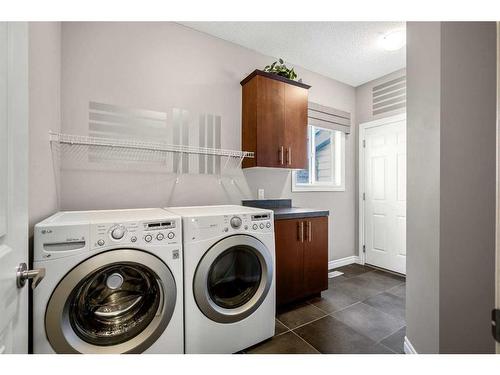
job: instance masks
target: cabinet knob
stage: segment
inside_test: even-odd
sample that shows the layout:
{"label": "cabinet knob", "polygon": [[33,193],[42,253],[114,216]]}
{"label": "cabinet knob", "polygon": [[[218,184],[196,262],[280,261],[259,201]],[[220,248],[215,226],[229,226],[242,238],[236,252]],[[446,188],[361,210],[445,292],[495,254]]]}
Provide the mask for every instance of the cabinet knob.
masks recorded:
{"label": "cabinet knob", "polygon": [[287,155],[286,160],[287,158],[287,164],[290,165],[292,164],[292,150],[290,146],[288,149],[287,147]]}
{"label": "cabinet knob", "polygon": [[282,146],[280,146],[279,151],[279,161],[280,165],[283,165],[284,163],[284,147]]}

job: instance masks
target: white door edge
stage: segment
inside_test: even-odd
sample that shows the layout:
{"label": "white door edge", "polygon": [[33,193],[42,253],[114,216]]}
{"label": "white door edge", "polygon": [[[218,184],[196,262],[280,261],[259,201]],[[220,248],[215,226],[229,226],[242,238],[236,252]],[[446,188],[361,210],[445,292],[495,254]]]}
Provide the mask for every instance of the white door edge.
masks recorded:
{"label": "white door edge", "polygon": [[364,250],[363,252],[363,247],[365,240],[364,215],[365,211],[363,195],[365,188],[364,174],[365,172],[365,150],[363,146],[363,142],[365,138],[365,131],[370,128],[381,126],[401,121],[406,119],[406,113],[404,113],[367,122],[361,123],[358,125],[359,129],[358,150],[358,217],[358,237],[359,239],[358,248],[360,264],[364,265],[366,260]]}
{"label": "white door edge", "polygon": [[28,314],[28,285],[21,289],[16,284],[16,269],[22,263],[28,263],[28,172],[29,162],[28,157],[29,135],[29,84],[28,71],[29,27],[27,22],[0,22],[1,31],[0,54],[2,60],[0,64],[0,77],[2,81],[0,100],[0,126],[2,133],[0,139],[0,162],[0,184],[3,184],[0,194],[7,197],[5,203],[0,204],[0,215],[2,217],[0,229],[0,352],[11,354],[27,353],[29,349]]}

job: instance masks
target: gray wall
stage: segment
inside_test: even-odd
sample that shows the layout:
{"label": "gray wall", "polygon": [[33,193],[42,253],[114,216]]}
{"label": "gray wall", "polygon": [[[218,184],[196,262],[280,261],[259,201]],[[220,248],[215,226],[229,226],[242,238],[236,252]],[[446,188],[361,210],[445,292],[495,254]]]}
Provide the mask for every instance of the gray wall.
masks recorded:
{"label": "gray wall", "polygon": [[[495,22],[471,23],[442,23],[441,32],[441,150],[440,273],[440,353],[484,353],[493,352],[494,346],[490,331],[490,312],[494,305],[495,260],[496,140],[496,28]],[[467,274],[474,275],[469,279],[463,276]]]}
{"label": "gray wall", "polygon": [[48,130],[59,131],[61,127],[60,102],[61,60],[61,24],[54,22],[31,22],[29,26],[29,125],[29,159],[30,163],[29,174],[29,213],[30,233],[32,233],[33,225],[58,210],[57,183],[57,178],[52,162],[52,155],[48,138]]}
{"label": "gray wall", "polygon": [[489,329],[489,314],[494,303],[496,144],[496,23],[412,23],[407,24],[407,100],[408,151],[407,234],[407,336],[419,353],[492,353],[495,347]]}
{"label": "gray wall", "polygon": [[[62,23],[62,130],[68,133],[88,135],[88,104],[90,100],[130,107],[167,112],[173,107],[222,115],[222,148],[241,149],[241,91],[240,80],[256,68],[262,67],[275,59],[173,23]],[[97,209],[179,205],[239,203],[242,198],[256,198],[258,188],[264,188],[267,198],[292,197],[295,205],[330,209],[330,260],[354,255],[355,233],[355,156],[356,126],[346,139],[346,192],[291,193],[290,171],[259,169],[241,172],[234,177],[234,184],[227,178],[220,185],[215,176],[183,175],[178,185],[174,183],[176,175],[146,171],[131,173],[118,170],[64,170],[61,176],[61,209]],[[297,72],[303,81],[312,85],[309,100],[350,112],[355,125],[355,91],[353,87],[297,67]]]}
{"label": "gray wall", "polygon": [[[500,309],[500,231],[498,219],[500,211],[500,201],[498,198],[500,191],[498,181],[497,184],[497,224],[497,228],[496,263],[496,307]],[[500,129],[500,85],[497,84],[497,145],[500,144],[498,141],[499,134],[498,129]],[[497,78],[500,77],[500,64],[498,64],[500,60],[500,29],[497,23],[497,74]],[[500,176],[500,155],[497,151],[497,176]],[[500,342],[497,342],[496,347],[496,353],[500,355]]]}
{"label": "gray wall", "polygon": [[406,312],[407,326],[406,335],[419,353],[439,353],[439,219],[440,205],[440,62],[441,47],[439,23],[417,23],[409,22],[407,26],[407,284]]}

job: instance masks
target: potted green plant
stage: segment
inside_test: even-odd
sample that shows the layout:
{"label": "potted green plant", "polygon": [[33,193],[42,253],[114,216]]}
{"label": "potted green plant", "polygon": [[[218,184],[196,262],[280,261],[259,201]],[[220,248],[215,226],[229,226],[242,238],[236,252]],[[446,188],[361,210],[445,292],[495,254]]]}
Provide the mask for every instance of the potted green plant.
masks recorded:
{"label": "potted green plant", "polygon": [[264,72],[266,72],[278,75],[286,78],[291,80],[295,80],[297,77],[297,75],[293,68],[288,68],[284,63],[283,59],[279,57],[278,61],[273,62],[271,65],[267,65],[264,69]]}

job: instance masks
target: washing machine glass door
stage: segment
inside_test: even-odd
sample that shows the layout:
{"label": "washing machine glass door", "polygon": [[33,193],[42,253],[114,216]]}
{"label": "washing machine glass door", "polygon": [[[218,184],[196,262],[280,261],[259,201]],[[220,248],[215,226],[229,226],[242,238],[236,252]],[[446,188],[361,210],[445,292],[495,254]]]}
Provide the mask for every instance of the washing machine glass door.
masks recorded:
{"label": "washing machine glass door", "polygon": [[176,296],[176,285],[172,274],[168,268],[160,259],[146,252],[128,249],[120,249],[99,254],[81,263],[66,275],[56,288],[49,301],[46,316],[46,332],[50,342],[56,352],[67,353],[140,353],[150,346],[166,328],[175,308]]}
{"label": "washing machine glass door", "polygon": [[273,262],[270,252],[262,242],[253,237],[245,235],[235,235],[224,239],[218,242],[207,251],[199,263],[195,274],[193,288],[196,301],[200,309],[208,318],[221,323],[232,323],[243,319],[252,314],[261,304],[267,295],[272,284],[273,276]]}

